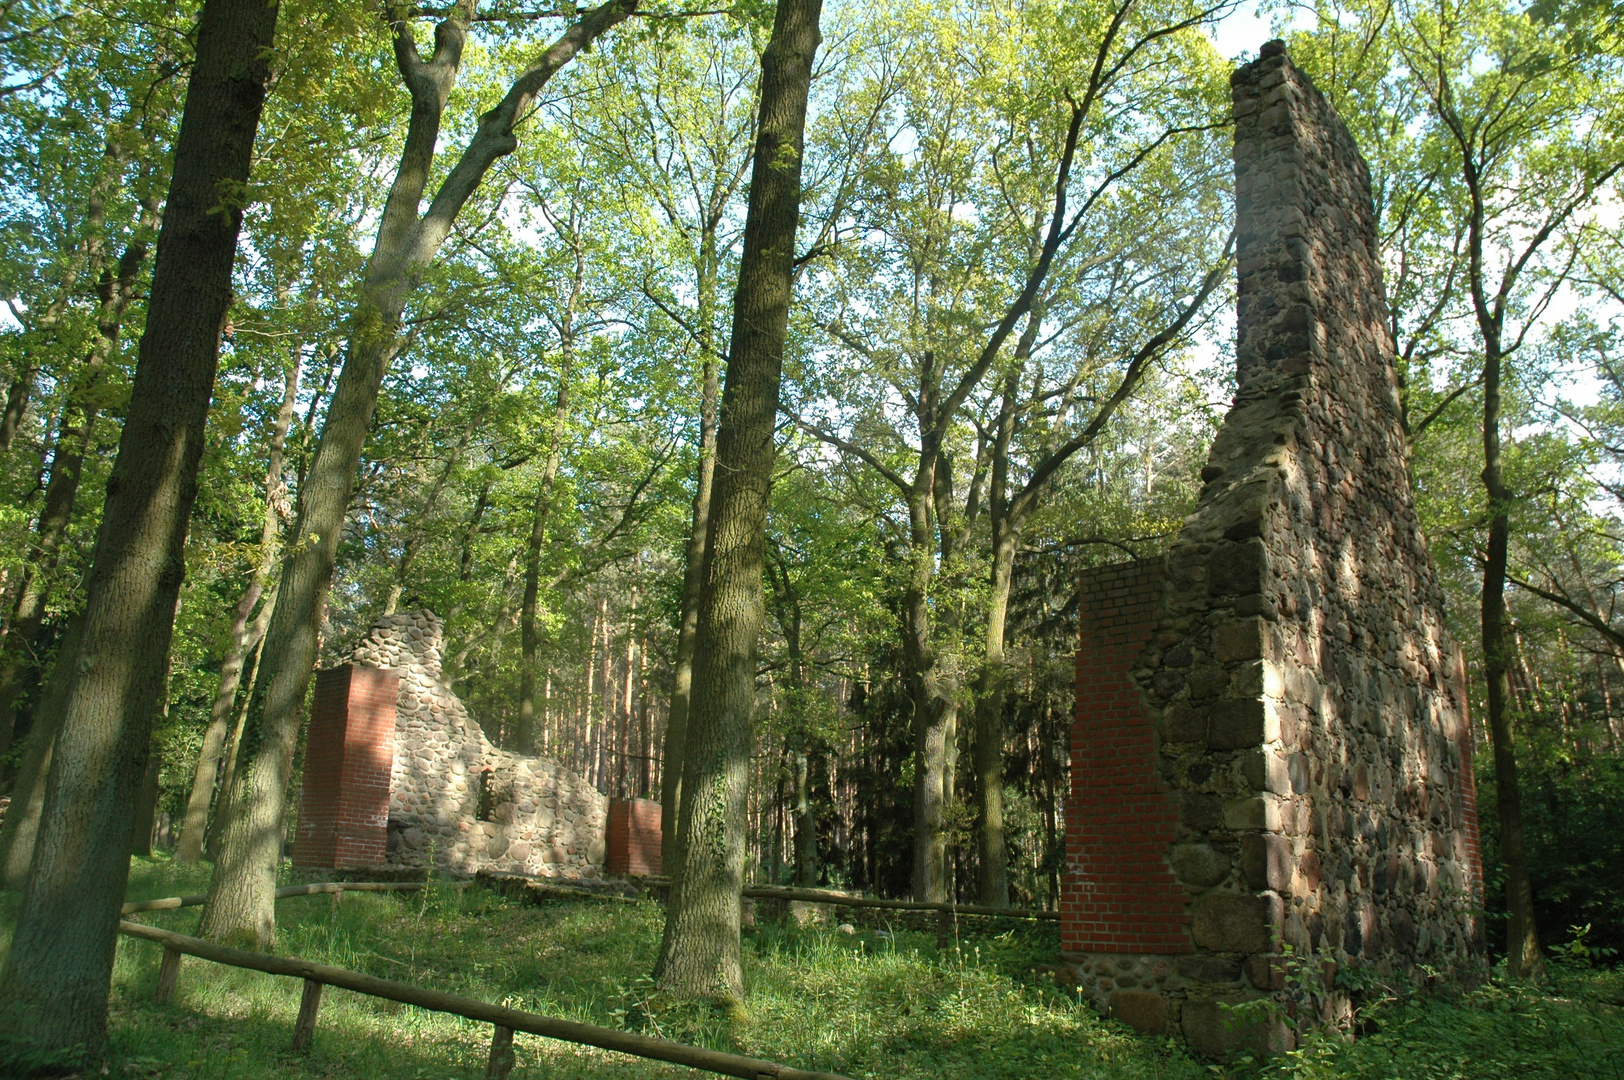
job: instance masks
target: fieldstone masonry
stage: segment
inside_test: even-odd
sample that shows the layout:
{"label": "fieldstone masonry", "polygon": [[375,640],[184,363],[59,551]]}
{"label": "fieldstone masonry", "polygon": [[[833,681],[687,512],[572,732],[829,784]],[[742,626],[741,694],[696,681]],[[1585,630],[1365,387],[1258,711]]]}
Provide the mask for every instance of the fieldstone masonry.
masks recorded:
{"label": "fieldstone masonry", "polygon": [[[392,669],[398,676],[392,766],[388,795],[386,863],[401,866],[434,865],[460,874],[492,870],[565,878],[600,877],[605,859],[605,830],[608,800],[583,778],[553,760],[514,754],[493,746],[442,677],[443,622],[430,611],[418,611],[382,617],[352,653],[352,666],[362,669]],[[303,806],[321,794],[310,784],[311,763],[307,762]]]}
{"label": "fieldstone masonry", "polygon": [[[1463,661],[1445,629],[1441,592],[1412,503],[1367,168],[1337,115],[1275,41],[1233,76],[1239,277],[1237,397],[1210,453],[1199,503],[1161,563],[1102,568],[1084,581],[1063,950],[1097,1005],[1144,1029],[1179,1034],[1202,1053],[1221,1054],[1243,1041],[1280,1048],[1290,1031],[1272,1023],[1239,1028],[1223,1006],[1273,995],[1286,1012],[1345,1015],[1350,1003],[1333,974],[1351,967],[1405,979],[1421,967],[1468,977],[1482,961],[1480,861]],[[1285,982],[1286,953],[1308,963],[1312,993]],[[1091,819],[1088,807],[1127,806],[1135,821]]]}

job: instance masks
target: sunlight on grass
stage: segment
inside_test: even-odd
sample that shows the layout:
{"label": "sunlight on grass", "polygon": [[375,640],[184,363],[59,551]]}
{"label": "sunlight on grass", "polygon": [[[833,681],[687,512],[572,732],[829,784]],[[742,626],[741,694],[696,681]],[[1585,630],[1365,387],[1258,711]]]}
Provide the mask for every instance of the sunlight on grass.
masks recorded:
{"label": "sunlight on grass", "polygon": [[[551,902],[535,905],[477,888],[460,891],[439,884],[417,894],[348,894],[336,905],[327,895],[280,901],[278,952],[554,1016],[628,1030],[860,1078],[1193,1080],[1215,1074],[1164,1040],[1145,1039],[1097,1016],[1038,972],[1057,949],[1053,925],[974,934],[938,953],[933,934],[882,925],[852,934],[763,923],[746,940],[748,1013],[740,1018],[660,993],[647,976],[657,951],[664,913],[656,903]],[[300,994],[299,982],[185,958],[172,1004],[151,1004],[161,950],[128,938],[119,944],[111,1020],[116,1053],[109,1075],[171,1080],[279,1077],[477,1078],[483,1075],[491,1027],[329,987],[325,993],[313,1049],[302,1057],[288,1050]],[[1613,975],[1572,976],[1556,995],[1489,987],[1453,1001],[1436,1001],[1381,1017],[1379,1033],[1352,1046],[1326,1042],[1273,1067],[1273,1075],[1349,1080],[1457,1080],[1501,1074],[1523,1080],[1624,1077],[1624,1037],[1616,1004],[1624,985]],[[610,1080],[700,1076],[693,1071],[520,1034],[514,1077]],[[132,900],[204,891],[208,868],[178,868],[159,858],[134,864],[129,893]],[[196,929],[197,908],[143,915],[151,923],[186,933]],[[16,894],[0,894],[0,945],[8,944]]]}

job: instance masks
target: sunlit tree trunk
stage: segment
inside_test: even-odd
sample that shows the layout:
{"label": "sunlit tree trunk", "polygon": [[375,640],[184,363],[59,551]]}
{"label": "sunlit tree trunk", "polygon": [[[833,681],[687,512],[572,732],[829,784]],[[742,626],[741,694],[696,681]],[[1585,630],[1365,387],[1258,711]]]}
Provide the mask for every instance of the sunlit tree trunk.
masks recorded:
{"label": "sunlit tree trunk", "polygon": [[763,572],[766,517],[775,449],[774,440],[799,220],[803,141],[813,58],[820,40],[821,0],[779,0],[772,36],[763,54],[759,119],[726,379],[720,413],[708,543],[700,602],[678,829],[683,858],[675,867],[656,979],[678,993],[741,1002],[744,993],[739,931],[757,646],[763,615]]}
{"label": "sunlit tree trunk", "polygon": [[282,474],[285,448],[297,397],[301,363],[301,349],[295,348],[284,381],[283,394],[269,439],[264,487],[264,507],[258,558],[250,582],[233,613],[228,651],[222,662],[220,679],[194,774],[174,861],[181,864],[195,863],[202,857],[210,804],[219,772],[234,706],[248,656],[262,638],[268,624],[269,608],[264,608],[252,627],[249,623],[277,557],[286,501],[286,489]]}
{"label": "sunlit tree trunk", "polygon": [[714,331],[718,268],[717,244],[714,223],[708,223],[702,238],[700,260],[697,268],[699,344],[702,365],[701,374],[700,442],[690,529],[685,555],[685,567],[677,642],[673,662],[673,683],[662,754],[662,863],[668,872],[682,860],[678,832],[683,766],[692,683],[692,665],[713,484],[719,387],[719,375]]}
{"label": "sunlit tree trunk", "polygon": [[421,216],[445,104],[455,84],[475,0],[459,0],[436,28],[434,52],[426,62],[419,55],[409,23],[395,24],[396,60],[413,105],[401,158],[360,287],[347,351],[310,470],[300,489],[297,523],[283,566],[252,697],[214,876],[198,929],[205,937],[265,948],[275,939],[273,897],[299,720],[318,651],[322,615],[360,457],[384,375],[405,341],[401,329],[405,306],[451,231],[453,223],[494,163],[517,148],[515,129],[549,79],[595,38],[630,15],[636,0],[611,0],[573,25],[512,83],[502,101],[481,116],[469,144]]}

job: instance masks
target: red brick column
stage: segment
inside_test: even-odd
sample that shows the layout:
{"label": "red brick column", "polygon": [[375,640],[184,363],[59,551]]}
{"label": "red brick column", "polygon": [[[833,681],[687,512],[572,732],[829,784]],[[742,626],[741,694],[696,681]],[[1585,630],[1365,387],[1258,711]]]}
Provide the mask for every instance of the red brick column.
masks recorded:
{"label": "red brick column", "polygon": [[394,753],[398,674],[393,670],[347,665],[317,672],[306,749],[300,809],[292,859],[296,865],[331,868],[374,866],[385,862],[388,811]]}
{"label": "red brick column", "polygon": [[658,875],[662,873],[661,829],[662,821],[661,803],[646,799],[612,800],[608,808],[606,835],[606,872],[612,876],[641,875]]}
{"label": "red brick column", "polygon": [[1080,583],[1076,715],[1071,732],[1071,788],[1066,811],[1067,865],[1062,902],[1062,951],[1068,953],[1177,953],[1190,951],[1188,897],[1166,862],[1179,816],[1159,775],[1149,713],[1132,675],[1154,630],[1163,590],[1161,559],[1148,559],[1096,568],[1085,573]]}

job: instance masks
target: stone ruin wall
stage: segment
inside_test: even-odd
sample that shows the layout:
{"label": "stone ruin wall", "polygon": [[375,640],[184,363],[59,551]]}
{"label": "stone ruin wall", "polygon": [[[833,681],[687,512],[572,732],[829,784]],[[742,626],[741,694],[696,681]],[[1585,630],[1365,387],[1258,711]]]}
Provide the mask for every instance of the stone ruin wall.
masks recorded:
{"label": "stone ruin wall", "polygon": [[[352,663],[367,668],[393,668],[399,673],[394,760],[389,798],[387,860],[392,865],[423,866],[431,861],[444,870],[463,873],[492,870],[562,878],[599,877],[603,871],[608,800],[581,776],[549,759],[517,755],[493,745],[442,676],[443,622],[430,611],[420,611],[383,616],[351,654]],[[482,783],[490,820],[479,820]]]}
{"label": "stone ruin wall", "polygon": [[[1084,880],[1103,860],[1074,849],[1062,945],[1097,1004],[1146,1029],[1180,1034],[1200,1051],[1221,1054],[1242,1039],[1280,1046],[1287,1032],[1266,1029],[1240,1035],[1222,1006],[1273,994],[1290,1009],[1306,1003],[1284,992],[1282,952],[1311,960],[1325,975],[1312,1005],[1333,1021],[1349,1004],[1330,976],[1349,965],[1407,979],[1422,965],[1464,976],[1481,964],[1481,874],[1463,662],[1445,627],[1441,592],[1412,502],[1367,168],[1342,122],[1276,42],[1233,77],[1239,275],[1237,396],[1203,470],[1204,491],[1152,581],[1156,610],[1131,629],[1144,643],[1129,672],[1143,697],[1121,711],[1137,755],[1152,760],[1173,825],[1151,824],[1139,834],[1159,846],[1157,900],[1183,899],[1175,949],[1123,916],[1121,885]],[[1074,792],[1100,794],[1100,734],[1117,721],[1093,717],[1080,677]],[[1110,603],[1132,601],[1131,582],[1112,592],[1097,581],[1090,589]],[[1092,843],[1101,837],[1084,819],[1070,828]]]}

